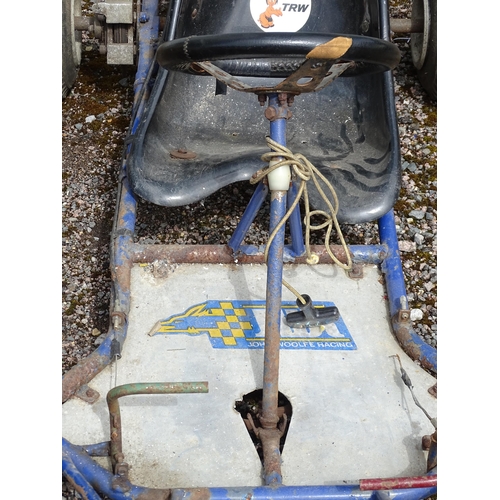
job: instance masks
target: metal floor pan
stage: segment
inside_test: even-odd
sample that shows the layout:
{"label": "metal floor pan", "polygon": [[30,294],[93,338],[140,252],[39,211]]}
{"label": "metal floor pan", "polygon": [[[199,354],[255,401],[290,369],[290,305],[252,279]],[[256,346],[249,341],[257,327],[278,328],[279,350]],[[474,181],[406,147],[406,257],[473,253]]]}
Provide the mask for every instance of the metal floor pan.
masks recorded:
{"label": "metal floor pan", "polygon": [[[256,450],[240,415],[233,406],[244,395],[262,387],[266,265],[182,264],[170,268],[167,277],[158,276],[153,265],[135,265],[132,270],[130,319],[128,334],[120,361],[109,366],[88,384],[101,395],[93,405],[74,397],[63,405],[63,436],[74,444],[86,445],[109,440],[109,415],[105,395],[116,385],[143,382],[181,382],[208,381],[208,394],[138,395],[121,399],[123,451],[131,468],[129,478],[134,484],[156,488],[262,485],[262,467]],[[421,446],[422,436],[433,432],[433,427],[402,382],[399,365],[394,355],[398,354],[413,384],[416,397],[431,416],[436,416],[437,401],[427,392],[436,380],[416,364],[403,352],[391,333],[382,275],[376,265],[364,265],[362,279],[354,280],[336,266],[319,264],[315,266],[285,264],[284,278],[302,293],[309,294],[316,304],[336,304],[341,316],[336,325],[306,329],[290,329],[282,321],[279,390],[291,401],[293,413],[282,455],[283,483],[287,485],[322,485],[373,477],[399,477],[425,474],[426,455]],[[283,313],[293,309],[294,297],[285,289],[283,296]],[[108,465],[108,459],[99,458],[101,465]]]}

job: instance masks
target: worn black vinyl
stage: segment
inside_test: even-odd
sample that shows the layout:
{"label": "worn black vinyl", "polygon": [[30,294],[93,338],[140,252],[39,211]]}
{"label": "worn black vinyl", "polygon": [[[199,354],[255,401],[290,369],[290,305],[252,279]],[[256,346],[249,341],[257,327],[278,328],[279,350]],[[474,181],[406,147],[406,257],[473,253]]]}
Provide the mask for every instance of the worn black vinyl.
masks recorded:
{"label": "worn black vinyl", "polygon": [[[195,74],[199,74],[190,63],[202,61],[216,61],[217,65],[234,76],[247,76],[266,77],[270,76],[285,77],[293,73],[293,66],[297,67],[297,60],[301,60],[316,47],[338,37],[346,37],[352,39],[352,45],[338,61],[353,61],[361,63],[346,73],[345,77],[370,72],[393,70],[400,61],[400,52],[397,46],[387,41],[372,37],[356,35],[305,33],[300,33],[239,33],[185,37],[161,44],[157,52],[157,61],[163,68]],[[290,68],[284,68],[280,71],[276,71],[282,61],[290,61]],[[227,64],[228,60],[237,60],[237,64]]]}
{"label": "worn black vinyl", "polygon": [[[268,149],[265,138],[269,131],[269,124],[255,94],[228,89],[223,93],[212,76],[197,76],[160,67],[143,114],[132,138],[127,164],[127,174],[133,192],[147,201],[168,207],[196,203],[227,185],[240,181],[248,181],[256,171],[264,167],[261,157]],[[391,71],[357,74],[349,78],[338,78],[322,91],[297,95],[291,109],[293,116],[287,122],[287,146],[294,152],[304,154],[326,177],[336,189],[340,205],[338,216],[340,223],[358,223],[375,220],[391,210],[399,194],[401,176],[398,131]],[[183,0],[182,9],[185,14],[179,21],[174,41],[159,45],[157,60],[167,66],[184,64],[180,51],[187,44],[189,59],[210,59],[219,65],[222,48],[213,46],[206,52],[201,42],[204,35],[225,35],[220,40],[233,40],[235,45],[223,56],[236,58],[223,61],[234,75],[245,73],[240,78],[249,85],[275,86],[299,64],[314,46],[332,39],[332,32],[344,36],[357,36],[351,57],[358,60],[356,67],[394,66],[397,58],[389,42],[388,0],[314,0],[308,22],[296,33],[282,35],[262,31],[249,14],[249,2],[221,2],[217,0]],[[387,48],[387,54],[372,50],[369,58],[361,53],[363,38],[378,38],[376,44],[369,47]],[[326,208],[313,185],[308,188],[313,208]],[[190,159],[174,159],[170,152],[183,148],[197,155]],[[282,42],[271,55],[263,51],[276,34]],[[254,59],[238,58],[245,46]],[[294,40],[300,50],[290,51],[290,40]]]}

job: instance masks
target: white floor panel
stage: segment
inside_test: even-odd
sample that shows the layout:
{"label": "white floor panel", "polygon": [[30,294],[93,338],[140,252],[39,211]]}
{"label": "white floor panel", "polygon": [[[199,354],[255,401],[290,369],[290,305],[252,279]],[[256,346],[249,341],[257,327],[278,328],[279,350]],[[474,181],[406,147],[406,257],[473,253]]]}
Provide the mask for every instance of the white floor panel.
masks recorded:
{"label": "white floor panel", "polygon": [[[63,436],[75,444],[89,444],[109,440],[109,419],[105,396],[114,385],[142,382],[180,382],[209,381],[209,394],[155,395],[128,396],[120,399],[125,460],[132,466],[130,477],[133,483],[153,487],[240,486],[261,484],[261,463],[234,403],[247,393],[262,388],[264,317],[266,267],[262,265],[217,265],[187,264],[178,266],[167,278],[154,278],[151,266],[134,266],[132,274],[132,298],[128,335],[116,373],[114,365],[107,368],[89,384],[102,395],[93,406],[74,397],[63,405]],[[340,309],[341,319],[336,326],[295,331],[282,324],[282,347],[280,363],[280,390],[292,402],[293,414],[283,454],[283,483],[292,485],[332,483],[369,477],[414,475],[425,472],[425,455],[420,446],[422,434],[432,434],[433,428],[402,383],[398,365],[392,355],[398,354],[414,385],[417,398],[432,416],[436,416],[436,401],[426,391],[436,380],[422,370],[403,353],[390,332],[384,291],[377,266],[365,266],[362,280],[350,280],[343,271],[331,265],[305,266],[285,265],[285,278],[301,293],[309,294],[315,303],[335,304]],[[293,309],[295,298],[284,288],[284,313]]]}

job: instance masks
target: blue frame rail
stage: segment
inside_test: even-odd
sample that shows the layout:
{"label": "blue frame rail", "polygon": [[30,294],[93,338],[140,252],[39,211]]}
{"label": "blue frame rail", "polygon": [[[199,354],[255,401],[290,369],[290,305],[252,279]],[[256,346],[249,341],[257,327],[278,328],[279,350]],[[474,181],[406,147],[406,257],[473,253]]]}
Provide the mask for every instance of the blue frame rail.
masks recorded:
{"label": "blue frame rail", "polygon": [[84,446],[76,446],[63,438],[62,442],[63,460],[63,474],[71,481],[82,496],[88,500],[101,500],[101,494],[113,500],[178,500],[190,498],[200,500],[274,500],[299,499],[322,500],[326,499],[337,500],[422,500],[437,493],[437,475],[435,470],[425,476],[418,478],[398,478],[394,480],[405,486],[412,479],[418,484],[429,483],[425,487],[405,488],[383,488],[383,482],[388,480],[376,480],[377,484],[382,484],[382,489],[362,490],[364,481],[369,482],[374,480],[363,480],[349,484],[335,485],[297,486],[276,485],[272,486],[256,486],[173,489],[153,489],[130,484],[121,489],[114,489],[112,484],[115,477],[111,472],[97,464],[86,451]]}
{"label": "blue frame rail", "polygon": [[[371,483],[364,480],[337,485],[293,486],[281,484],[281,480],[271,486],[230,487],[160,490],[120,482],[118,487],[113,473],[98,464],[92,457],[109,455],[110,442],[78,446],[62,438],[62,473],[86,500],[100,500],[104,495],[112,500],[150,500],[191,498],[204,499],[318,499],[421,500],[437,493],[437,475],[436,468],[421,478],[396,478],[397,487],[387,479],[377,479]],[[137,204],[126,178],[126,158],[123,163],[110,250],[111,256],[112,284],[111,323],[105,340],[90,356],[71,369],[63,378],[63,402],[72,397],[81,386],[86,384],[108,365],[118,359],[127,335],[127,317],[130,307],[130,273],[132,265],[144,248],[132,242],[135,229]],[[437,350],[424,342],[414,331],[410,322],[407,297],[396,232],[393,210],[378,221],[381,245],[349,246],[353,262],[380,264],[385,275],[393,329],[404,350],[427,369],[437,373]],[[134,87],[136,98],[132,119],[131,134],[135,132],[139,124],[141,115],[148,104],[148,85],[155,63],[154,57],[159,25],[157,0],[142,0],[139,28],[139,51],[137,75]],[[242,245],[243,238],[268,192],[266,187],[259,186],[241,226],[229,242],[229,247],[236,254],[251,256],[261,251],[255,247]],[[304,253],[303,240],[299,235],[300,219],[298,212],[293,217],[292,245],[284,248],[284,260],[292,260]],[[180,0],[173,0],[168,38],[173,40],[176,21],[180,11]],[[276,209],[280,214],[286,210],[286,203]],[[378,484],[378,488],[366,489],[365,484]],[[401,487],[410,484],[404,480],[411,480],[412,487]],[[274,273],[281,274],[278,268]]]}

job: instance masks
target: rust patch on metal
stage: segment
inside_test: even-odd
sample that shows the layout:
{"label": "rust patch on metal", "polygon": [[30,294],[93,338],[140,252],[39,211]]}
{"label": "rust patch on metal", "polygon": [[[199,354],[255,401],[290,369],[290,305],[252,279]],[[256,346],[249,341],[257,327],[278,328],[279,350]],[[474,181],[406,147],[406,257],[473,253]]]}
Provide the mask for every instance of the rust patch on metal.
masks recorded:
{"label": "rust patch on metal", "polygon": [[[192,263],[215,264],[233,264],[237,261],[240,264],[265,264],[264,252],[257,253],[250,255],[240,254],[235,256],[230,248],[225,245],[161,245],[157,244],[151,245],[135,244],[132,246],[134,263],[151,263],[157,260],[167,260],[172,264]],[[332,261],[324,245],[311,245],[311,251],[319,257],[319,263],[331,265]],[[347,257],[344,248],[340,245],[331,245],[330,249],[337,259],[343,263],[347,264]],[[306,264],[307,255],[304,256],[296,257],[293,262],[297,264]]]}
{"label": "rust patch on metal", "polygon": [[184,148],[179,148],[179,149],[171,151],[170,152],[170,156],[175,159],[193,159],[197,157],[197,154]]}
{"label": "rust patch on metal", "polygon": [[347,37],[337,37],[323,44],[319,45],[310,51],[306,56],[307,59],[337,59],[343,56],[348,50],[352,45],[352,39]]}
{"label": "rust patch on metal", "polygon": [[92,354],[70,369],[64,376],[62,383],[62,403],[63,403],[73,396],[82,385],[87,383],[95,377],[109,362],[109,357],[98,355],[95,350]]}
{"label": "rust patch on metal", "polygon": [[81,496],[84,500],[88,500],[88,497],[83,487],[77,484],[76,483],[70,475],[64,477],[68,480],[68,481],[73,487]]}
{"label": "rust patch on metal", "polygon": [[436,383],[428,389],[428,391],[431,395],[437,399],[437,383]]}
{"label": "rust patch on metal", "polygon": [[137,500],[167,500],[172,497],[172,494],[170,490],[151,490],[151,489],[137,495]]}
{"label": "rust patch on metal", "polygon": [[189,493],[189,500],[209,500],[212,496],[209,489],[207,488],[194,488],[192,489],[186,489],[185,491]]}
{"label": "rust patch on metal", "polygon": [[425,451],[429,451],[431,444],[431,439],[432,439],[430,435],[424,435],[422,438],[422,450]]}
{"label": "rust patch on metal", "polygon": [[349,278],[354,279],[362,279],[364,275],[363,272],[363,266],[360,264],[353,264],[352,268],[348,272],[348,274]]}
{"label": "rust patch on metal", "polygon": [[91,388],[86,385],[83,385],[76,391],[75,396],[79,398],[88,403],[92,404],[98,400],[100,396],[99,392]]}
{"label": "rust patch on metal", "polygon": [[167,500],[171,498],[171,491],[169,490],[149,489],[145,491],[138,494],[136,498],[138,500]]}
{"label": "rust patch on metal", "polygon": [[393,319],[393,327],[396,337],[404,351],[414,360],[418,360],[421,364],[422,367],[430,371],[434,371],[434,368],[431,363],[427,360],[425,358],[421,359],[422,355],[421,349],[413,342],[411,337],[410,330],[409,326],[401,324],[397,322],[398,316]]}

